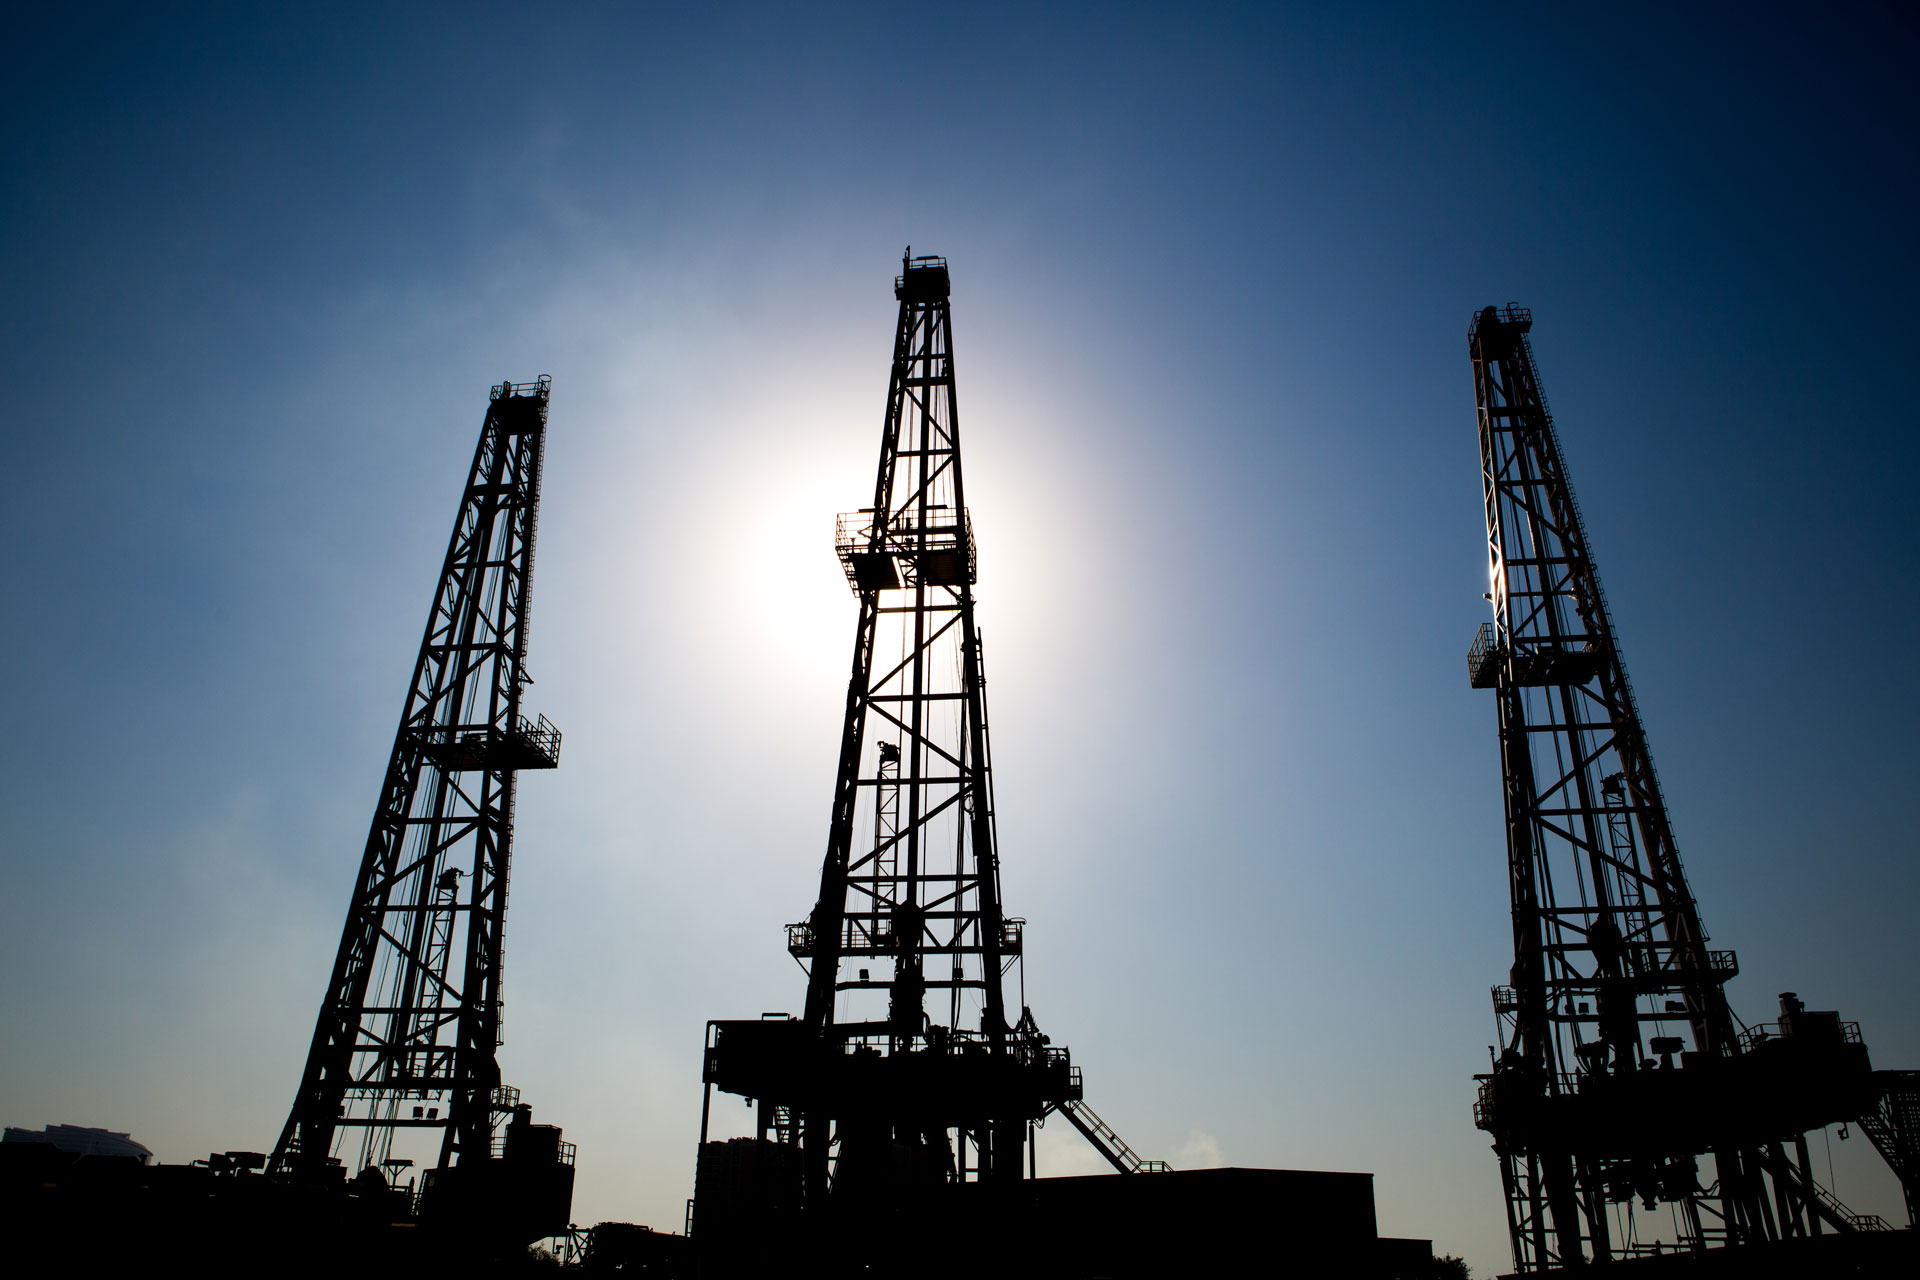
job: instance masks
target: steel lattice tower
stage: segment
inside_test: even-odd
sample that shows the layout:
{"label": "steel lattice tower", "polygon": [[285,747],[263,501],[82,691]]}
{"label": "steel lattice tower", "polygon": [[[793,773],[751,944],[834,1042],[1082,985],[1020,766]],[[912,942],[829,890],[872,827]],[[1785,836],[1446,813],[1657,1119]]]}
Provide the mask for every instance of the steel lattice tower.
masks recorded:
{"label": "steel lattice tower", "polygon": [[1783,995],[1778,1025],[1738,1029],[1723,987],[1738,971],[1732,951],[1710,949],[1680,856],[1528,341],[1529,312],[1488,307],[1473,320],[1469,344],[1476,389],[1494,622],[1483,626],[1468,656],[1471,684],[1497,693],[1515,960],[1508,984],[1493,989],[1502,1045],[1475,1104],[1476,1123],[1492,1135],[1503,1175],[1515,1268],[1529,1272],[1645,1252],[1660,1218],[1636,1227],[1634,1209],[1672,1205],[1678,1247],[1695,1249],[1861,1229],[1873,1223],[1846,1210],[1813,1180],[1805,1133],[1870,1113],[1877,1091],[1857,1026]]}
{"label": "steel lattice tower", "polygon": [[859,607],[839,761],[818,899],[807,920],[788,927],[788,947],[809,972],[804,1014],[795,1020],[711,1023],[707,1084],[759,1100],[761,1141],[786,1153],[804,1205],[812,1207],[900,1187],[1020,1179],[1031,1122],[1080,1095],[1066,1049],[1048,1045],[1024,1009],[1011,1018],[1002,979],[1022,955],[1022,922],[1004,914],[996,840],[985,684],[973,594],[978,562],[965,500],[946,261],[908,257],[894,288],[899,305],[886,412],[871,506],[839,518],[836,547]]}
{"label": "steel lattice tower", "polygon": [[[495,1049],[501,1042],[503,944],[517,770],[555,768],[561,736],[543,717],[531,722],[521,711],[530,596],[550,380],[494,387],[424,633],[300,1088],[271,1164],[298,1177],[321,1178],[345,1156],[361,1171],[404,1162],[392,1155],[396,1132],[417,1131],[438,1139],[437,1169],[450,1186],[454,1169],[495,1155],[495,1129],[511,1117],[527,1120],[515,1091],[501,1088]],[[358,1130],[357,1148],[336,1153],[348,1130]]]}

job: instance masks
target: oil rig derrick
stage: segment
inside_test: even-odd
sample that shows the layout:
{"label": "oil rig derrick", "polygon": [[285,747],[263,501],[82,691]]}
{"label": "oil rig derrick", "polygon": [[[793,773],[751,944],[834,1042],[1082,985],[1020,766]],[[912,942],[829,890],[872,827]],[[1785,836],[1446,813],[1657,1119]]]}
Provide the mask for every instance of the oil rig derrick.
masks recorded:
{"label": "oil rig derrick", "polygon": [[1859,1123],[1901,1177],[1912,1206],[1915,1146],[1914,1072],[1873,1072],[1858,1026],[1783,993],[1776,1024],[1739,1025],[1724,990],[1739,969],[1733,951],[1711,948],[1690,890],[1530,347],[1531,313],[1514,306],[1481,310],[1470,325],[1494,621],[1482,626],[1467,656],[1471,686],[1496,693],[1515,960],[1507,983],[1492,990],[1501,1043],[1480,1082],[1474,1115],[1500,1160],[1515,1269],[1534,1273],[1660,1252],[1776,1248],[1780,1242],[1873,1232],[1886,1224],[1849,1211],[1816,1181],[1805,1135],[1835,1123]]}
{"label": "oil rig derrick", "polygon": [[542,716],[531,720],[522,710],[530,598],[550,379],[494,386],[432,604],[299,1089],[268,1167],[296,1181],[338,1185],[352,1171],[357,1186],[399,1190],[407,1169],[421,1167],[408,1208],[423,1220],[529,1239],[566,1231],[572,1184],[572,1149],[553,1126],[534,1125],[516,1090],[502,1085],[495,1051],[502,1042],[501,980],[517,772],[557,767],[562,735]]}
{"label": "oil rig derrick", "polygon": [[[806,920],[787,926],[787,946],[808,973],[804,1013],[709,1023],[703,1076],[707,1092],[693,1218],[696,1246],[798,1214],[820,1231],[904,1198],[972,1184],[1016,1184],[1031,1173],[1032,1125],[1061,1109],[1121,1167],[1146,1165],[1080,1105],[1081,1081],[1067,1050],[1042,1035],[1030,1011],[1008,1005],[1006,976],[1022,961],[1023,921],[1006,913],[1001,890],[982,648],[975,616],[976,548],[966,504],[954,373],[947,262],[937,257],[906,257],[894,287],[899,306],[886,411],[871,504],[837,520],[836,550],[859,608],[839,761],[817,901]],[[715,1088],[757,1103],[756,1137],[709,1142],[708,1116]]]}

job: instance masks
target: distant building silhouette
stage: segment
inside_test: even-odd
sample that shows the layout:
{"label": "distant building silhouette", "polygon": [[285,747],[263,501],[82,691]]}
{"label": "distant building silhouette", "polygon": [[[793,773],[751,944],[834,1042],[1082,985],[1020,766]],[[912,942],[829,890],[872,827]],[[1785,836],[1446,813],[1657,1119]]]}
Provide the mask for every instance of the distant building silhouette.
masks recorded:
{"label": "distant building silhouette", "polygon": [[8,1143],[35,1143],[51,1145],[60,1150],[82,1156],[132,1157],[144,1164],[150,1162],[153,1153],[126,1133],[91,1127],[56,1124],[41,1130],[7,1127],[1,1140]]}

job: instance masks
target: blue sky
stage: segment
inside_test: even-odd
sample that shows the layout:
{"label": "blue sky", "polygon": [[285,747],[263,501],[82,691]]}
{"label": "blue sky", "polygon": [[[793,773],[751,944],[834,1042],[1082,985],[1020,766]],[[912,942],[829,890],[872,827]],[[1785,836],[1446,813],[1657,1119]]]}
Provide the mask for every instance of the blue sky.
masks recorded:
{"label": "blue sky", "polygon": [[[1487,610],[1466,322],[1486,302],[1523,302],[1707,929],[1743,958],[1735,1008],[1760,1021],[1783,989],[1860,1020],[1880,1066],[1920,1064],[1916,960],[1914,474],[1914,21],[1901,7],[1629,9],[1381,6],[1356,15],[1277,6],[820,7],[275,8],[49,10],[22,20],[0,120],[12,496],[0,512],[15,571],[0,649],[13,676],[0,793],[0,1119],[127,1128],[170,1161],[272,1143],[292,1095],[488,384],[554,375],[529,698],[567,732],[562,770],[523,781],[508,949],[506,1075],[581,1147],[576,1217],[676,1224],[691,1185],[703,1020],[797,1007],[804,988],[778,927],[806,914],[823,845],[853,607],[831,553],[831,520],[870,483],[902,246],[949,256],[1009,909],[1029,919],[1028,1000],[1086,1070],[1089,1101],[1149,1157],[1373,1171],[1383,1229],[1506,1266],[1497,1170],[1468,1112],[1507,944],[1493,706],[1466,686],[1463,652]],[[1832,1144],[1841,1199],[1897,1217],[1898,1192],[1856,1141]],[[1092,1171],[1071,1134],[1047,1132],[1043,1167]]]}

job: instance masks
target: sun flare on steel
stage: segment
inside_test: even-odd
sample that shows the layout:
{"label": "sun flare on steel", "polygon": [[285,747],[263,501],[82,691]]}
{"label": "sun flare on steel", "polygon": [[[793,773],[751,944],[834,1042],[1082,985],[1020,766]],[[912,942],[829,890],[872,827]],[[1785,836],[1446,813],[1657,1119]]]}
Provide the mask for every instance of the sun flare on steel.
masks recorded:
{"label": "sun flare on steel", "polygon": [[522,710],[530,599],[549,388],[546,379],[494,386],[439,579],[301,1084],[270,1166],[299,1178],[322,1179],[350,1171],[394,1181],[417,1161],[431,1166],[420,1192],[450,1202],[457,1182],[466,1200],[505,1176],[478,1172],[496,1156],[541,1182],[539,1193],[521,1185],[514,1193],[550,1204],[562,1180],[571,1190],[570,1148],[550,1126],[532,1126],[515,1090],[502,1087],[495,1049],[502,1043],[503,946],[517,771],[556,768],[561,734],[543,717],[529,719]]}
{"label": "sun flare on steel", "polygon": [[[1910,1073],[1873,1072],[1857,1026],[1783,993],[1778,1024],[1744,1028],[1730,1010],[1724,986],[1739,971],[1733,952],[1711,948],[1687,879],[1532,354],[1528,311],[1487,307],[1473,319],[1469,344],[1477,398],[1493,621],[1483,626],[1467,657],[1471,685],[1497,694],[1515,961],[1507,983],[1492,991],[1501,1042],[1474,1106],[1477,1126],[1491,1134],[1502,1169],[1515,1268],[1524,1273],[1645,1254],[1872,1230],[1879,1221],[1849,1212],[1815,1181],[1805,1134],[1833,1123],[1858,1122],[1869,1130],[1911,1084]],[[1875,1144],[1900,1168],[1890,1121]]]}
{"label": "sun flare on steel", "polygon": [[[1027,1171],[1032,1125],[1056,1109],[1092,1133],[1068,1051],[1041,1035],[1030,1012],[1008,1000],[1009,976],[1022,959],[1023,921],[1006,913],[1001,890],[983,658],[974,600],[978,563],[964,486],[946,260],[908,256],[894,285],[899,310],[877,472],[870,505],[838,518],[835,547],[859,607],[842,741],[817,902],[806,920],[788,927],[788,948],[808,972],[803,1014],[709,1024],[706,1086],[758,1102],[757,1138],[741,1149],[708,1140],[704,1109],[695,1220],[707,1240],[741,1215],[814,1207],[904,1188],[1020,1179]],[[759,1188],[751,1208],[738,1189],[747,1181]],[[1093,1138],[1110,1159],[1117,1145]]]}

